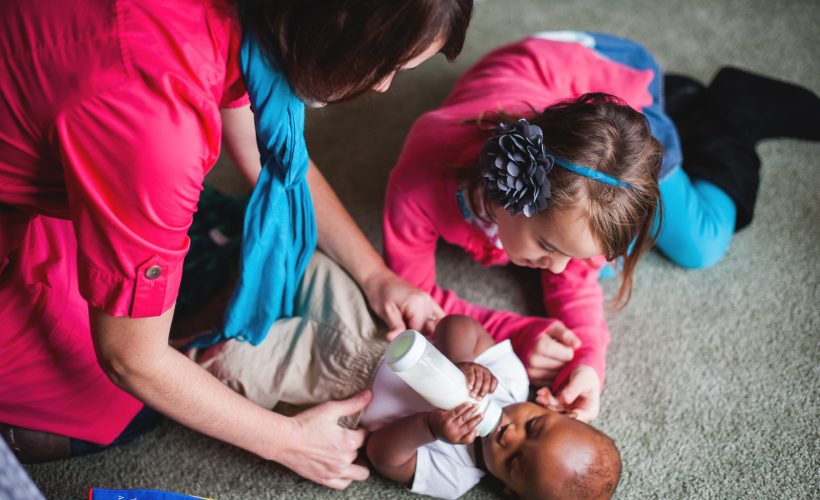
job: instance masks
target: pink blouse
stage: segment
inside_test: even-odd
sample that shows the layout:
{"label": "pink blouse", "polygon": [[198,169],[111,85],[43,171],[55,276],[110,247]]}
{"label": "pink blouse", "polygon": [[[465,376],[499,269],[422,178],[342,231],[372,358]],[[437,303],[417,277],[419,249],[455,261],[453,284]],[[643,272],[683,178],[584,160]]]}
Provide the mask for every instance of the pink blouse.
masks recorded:
{"label": "pink blouse", "polygon": [[101,443],[113,441],[142,405],[113,385],[98,367],[90,337],[88,305],[117,316],[146,317],[161,315],[175,302],[189,241],[187,236],[205,175],[218,158],[221,138],[220,109],[248,103],[237,60],[242,33],[234,9],[227,0],[74,0],[67,2],[3,2],[0,8],[0,283],[0,421]]}

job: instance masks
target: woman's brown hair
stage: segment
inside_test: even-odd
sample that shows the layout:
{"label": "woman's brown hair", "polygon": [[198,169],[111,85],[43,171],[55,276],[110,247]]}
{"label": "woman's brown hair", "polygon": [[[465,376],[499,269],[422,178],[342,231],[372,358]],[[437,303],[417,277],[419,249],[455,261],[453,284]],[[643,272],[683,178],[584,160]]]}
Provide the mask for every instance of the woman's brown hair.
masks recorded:
{"label": "woman's brown hair", "polygon": [[[603,249],[608,261],[623,256],[622,282],[614,301],[615,307],[623,307],[629,301],[635,267],[639,257],[653,245],[655,237],[652,233],[654,215],[660,216],[658,178],[663,152],[662,146],[652,136],[646,118],[612,95],[601,93],[589,93],[574,99],[562,101],[548,107],[543,112],[525,116],[531,124],[541,128],[545,147],[554,154],[574,164],[586,166],[627,183],[629,187],[612,186],[577,174],[556,165],[548,174],[551,196],[546,210],[568,208],[583,203],[588,212],[591,231]],[[471,202],[484,204],[484,214],[492,214],[489,206],[492,202],[483,195],[483,180],[477,162],[473,168],[461,170],[459,177],[468,183]],[[520,117],[501,112],[472,121],[484,130],[491,130],[501,123],[514,124]]]}
{"label": "woman's brown hair", "polygon": [[236,0],[246,29],[252,29],[264,49],[282,70],[297,94],[308,100],[327,103],[349,100],[369,90],[408,61],[421,54],[435,41],[442,40],[444,45],[440,52],[450,60],[454,59],[462,50],[473,7],[473,0]]}

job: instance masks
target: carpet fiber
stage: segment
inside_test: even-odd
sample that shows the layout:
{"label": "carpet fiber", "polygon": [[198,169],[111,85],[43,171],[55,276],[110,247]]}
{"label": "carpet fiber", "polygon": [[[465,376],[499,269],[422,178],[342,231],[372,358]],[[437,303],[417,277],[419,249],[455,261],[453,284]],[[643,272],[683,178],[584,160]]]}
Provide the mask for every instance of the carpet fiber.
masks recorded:
{"label": "carpet fiber", "polygon": [[[761,143],[762,183],[755,222],[735,238],[727,257],[709,270],[687,271],[676,267],[653,252],[639,265],[632,302],[624,311],[608,315],[613,336],[608,355],[608,378],[597,425],[614,438],[623,453],[624,473],[617,496],[624,499],[737,498],[820,498],[820,228],[820,144],[789,140],[773,140]],[[307,137],[312,155],[373,243],[380,246],[384,182],[414,118],[440,103],[459,74],[490,48],[537,31],[565,29],[600,31],[636,38],[654,53],[665,70],[689,74],[707,82],[720,66],[729,64],[797,82],[820,92],[820,29],[820,3],[813,0],[783,2],[694,0],[687,2],[645,0],[487,0],[478,4],[463,55],[452,65],[439,56],[413,72],[400,75],[389,93],[309,113]],[[215,498],[413,498],[404,488],[375,476],[338,494],[307,482],[280,467],[168,422],[133,444],[90,457],[26,467],[47,498],[84,498],[90,486],[118,488],[156,488]],[[442,282],[477,303],[537,314],[537,278],[531,273],[502,269],[481,269],[455,248],[440,248],[439,271]],[[234,193],[241,189],[240,177],[226,164],[220,164],[209,178],[211,184]],[[502,494],[498,485],[486,480],[464,498],[493,498]],[[616,283],[605,284],[611,298]]]}

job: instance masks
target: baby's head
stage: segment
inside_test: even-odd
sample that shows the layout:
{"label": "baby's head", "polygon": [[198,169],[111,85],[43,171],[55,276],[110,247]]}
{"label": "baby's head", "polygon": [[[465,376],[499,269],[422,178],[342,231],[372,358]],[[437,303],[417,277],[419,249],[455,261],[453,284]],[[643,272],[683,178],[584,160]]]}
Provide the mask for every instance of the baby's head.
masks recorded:
{"label": "baby's head", "polygon": [[615,302],[629,296],[632,276],[637,259],[652,243],[652,226],[659,199],[658,178],[663,150],[652,136],[646,118],[613,96],[597,93],[559,102],[527,118],[528,122],[517,121],[522,117],[500,114],[485,121],[499,125],[485,143],[477,169],[469,179],[472,204],[481,203],[485,217],[497,223],[499,237],[511,261],[518,265],[546,269],[557,274],[562,272],[571,258],[583,259],[604,254],[608,261],[623,256],[623,284]]}
{"label": "baby's head", "polygon": [[509,406],[504,409],[499,428],[481,441],[483,457],[487,469],[521,499],[609,499],[615,490],[621,475],[621,462],[619,452],[611,438],[587,424],[533,403],[525,402]]}

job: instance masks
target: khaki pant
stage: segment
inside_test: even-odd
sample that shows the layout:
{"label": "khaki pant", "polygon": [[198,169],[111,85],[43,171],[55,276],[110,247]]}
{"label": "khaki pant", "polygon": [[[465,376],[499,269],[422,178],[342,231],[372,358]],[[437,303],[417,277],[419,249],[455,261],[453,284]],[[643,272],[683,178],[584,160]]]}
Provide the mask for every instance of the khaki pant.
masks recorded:
{"label": "khaki pant", "polygon": [[[385,337],[387,327],[372,315],[361,291],[351,277],[326,255],[317,251],[309,263],[296,295],[295,317],[280,320],[274,323],[263,342],[256,346],[246,342],[231,340],[206,349],[194,349],[187,355],[233,390],[264,407],[273,409],[279,402],[300,408],[332,400],[345,399],[370,386],[387,344]],[[358,416],[343,423],[347,426],[356,425]]]}

